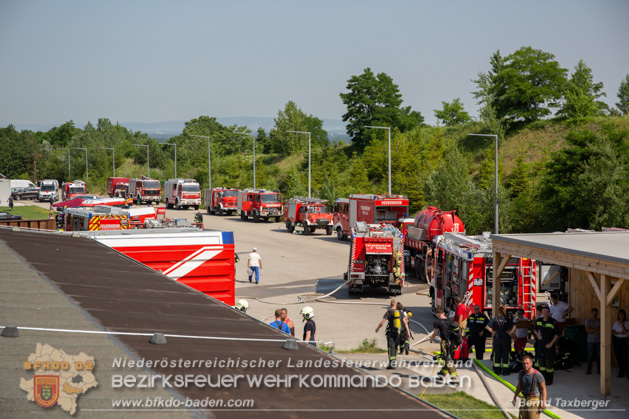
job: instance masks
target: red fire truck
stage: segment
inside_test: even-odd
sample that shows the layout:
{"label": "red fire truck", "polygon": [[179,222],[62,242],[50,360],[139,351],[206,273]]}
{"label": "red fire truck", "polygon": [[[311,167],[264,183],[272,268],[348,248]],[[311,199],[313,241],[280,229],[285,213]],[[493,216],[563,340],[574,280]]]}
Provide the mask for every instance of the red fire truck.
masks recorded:
{"label": "red fire truck", "polygon": [[455,211],[443,211],[433,206],[429,206],[421,211],[413,218],[407,218],[399,220],[401,229],[404,236],[405,250],[405,263],[413,269],[418,279],[426,282],[428,277],[426,273],[430,268],[430,262],[426,263],[426,259],[432,254],[433,238],[446,232],[465,233],[464,225],[461,219],[456,215]]}
{"label": "red fire truck", "polygon": [[235,271],[234,240],[232,232],[209,231],[173,228],[160,229],[130,230],[123,233],[103,232],[92,236],[93,239],[171,278],[232,306],[235,305]]}
{"label": "red fire truck", "polygon": [[155,202],[157,205],[161,199],[161,185],[159,180],[147,178],[143,176],[142,178],[133,178],[129,180],[128,194],[132,199],[134,204],[150,203]]}
{"label": "red fire truck", "polygon": [[217,187],[219,188],[204,189],[204,196],[203,201],[208,214],[218,213],[221,217],[225,213],[232,215],[237,209],[237,197],[238,189],[233,188]]}
{"label": "red fire truck", "polygon": [[85,183],[81,180],[75,180],[72,182],[67,182],[62,185],[63,190],[62,195],[62,200],[68,200],[80,195],[86,195],[86,187]]}
{"label": "red fire truck", "polygon": [[350,233],[350,230],[356,222],[364,222],[368,224],[378,224],[384,222],[389,222],[398,226],[398,219],[407,217],[408,213],[409,201],[407,197],[402,195],[383,195],[361,194],[353,194],[347,199],[337,199],[335,204],[334,223],[334,229],[337,233],[338,240],[345,240]]}
{"label": "red fire truck", "polygon": [[303,235],[313,234],[318,229],[324,229],[327,235],[331,235],[333,231],[332,219],[332,215],[325,204],[327,200],[312,198],[303,198],[298,197],[290,199],[285,205],[284,212],[284,218],[288,232],[292,233],[297,225],[303,227]]}
{"label": "red fire truck", "polygon": [[200,185],[196,180],[192,179],[174,178],[165,182],[164,189],[164,201],[167,208],[187,209],[189,206],[193,206],[195,210],[198,210],[201,204],[200,189]]}
{"label": "red fire truck", "polygon": [[129,178],[119,177],[107,177],[107,192],[110,197],[126,197],[128,193],[129,185]]}
{"label": "red fire truck", "polygon": [[349,264],[344,278],[348,283],[348,289],[350,294],[362,292],[365,285],[373,287],[385,287],[390,295],[401,295],[404,284],[403,239],[401,232],[391,224],[368,224],[358,221],[352,229]]}
{"label": "red fire truck", "polygon": [[[446,233],[434,239],[435,245],[430,282],[430,292],[433,310],[440,306],[446,311],[455,309],[453,301],[457,295],[470,311],[474,305],[479,305],[482,311],[492,312],[492,296],[494,291],[492,246],[489,232],[479,236],[469,236],[459,233]],[[524,309],[528,319],[536,318],[536,264],[534,260],[525,258],[510,258],[500,278],[500,302],[509,310]]]}
{"label": "red fire truck", "polygon": [[273,216],[276,222],[280,222],[283,214],[282,197],[280,193],[262,189],[246,189],[238,192],[237,199],[237,210],[240,215],[242,220],[247,220],[249,216],[252,216],[254,222],[259,222],[261,218],[267,221]]}

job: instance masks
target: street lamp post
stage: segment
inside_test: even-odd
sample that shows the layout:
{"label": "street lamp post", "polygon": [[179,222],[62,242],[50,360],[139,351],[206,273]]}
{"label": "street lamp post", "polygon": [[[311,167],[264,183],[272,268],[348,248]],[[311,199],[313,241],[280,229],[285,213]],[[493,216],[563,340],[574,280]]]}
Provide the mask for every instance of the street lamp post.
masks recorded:
{"label": "street lamp post", "polygon": [[68,181],[70,181],[71,174],[70,157],[70,149],[66,148],[59,148],[59,150],[67,150],[68,154]]}
{"label": "street lamp post", "polygon": [[308,198],[311,198],[311,132],[297,131],[286,131],[290,133],[307,134],[308,136]]}
{"label": "street lamp post", "polygon": [[208,153],[208,179],[209,187],[210,191],[212,189],[211,182],[211,169],[210,150],[210,137],[208,136],[194,135],[189,135],[192,137],[205,138],[207,139]]}
{"label": "street lamp post", "polygon": [[241,135],[251,135],[251,136],[253,140],[253,188],[256,189],[256,178],[255,159],[255,136],[245,132],[236,132],[232,134]]}
{"label": "street lamp post", "polygon": [[388,132],[388,194],[391,195],[391,128],[389,127],[369,126],[365,126],[365,128],[380,129],[386,129]]}
{"label": "street lamp post", "polygon": [[149,167],[149,145],[139,144],[134,144],[132,145],[137,146],[146,147],[147,149],[147,178],[150,178]]}
{"label": "street lamp post", "polygon": [[175,178],[177,178],[177,144],[175,143],[164,143],[164,145],[171,145],[175,147],[174,162],[174,166]]}
{"label": "street lamp post", "polygon": [[470,136],[489,137],[493,137],[495,140],[495,234],[499,234],[499,215],[498,192],[498,135],[494,134],[467,134]]}
{"label": "street lamp post", "polygon": [[108,150],[112,150],[112,161],[113,177],[115,177],[115,149],[113,148],[100,148],[103,149]]}
{"label": "street lamp post", "polygon": [[87,148],[74,148],[72,149],[83,150],[85,151],[86,163],[86,180],[88,180],[89,179],[88,164]]}

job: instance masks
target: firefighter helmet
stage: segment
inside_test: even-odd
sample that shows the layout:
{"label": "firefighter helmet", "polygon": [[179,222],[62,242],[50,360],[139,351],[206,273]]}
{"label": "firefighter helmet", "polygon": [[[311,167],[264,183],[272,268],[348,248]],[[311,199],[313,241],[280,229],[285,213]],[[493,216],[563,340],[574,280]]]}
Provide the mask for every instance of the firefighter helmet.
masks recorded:
{"label": "firefighter helmet", "polygon": [[247,300],[243,299],[242,299],[238,301],[235,307],[238,310],[244,313],[246,312],[249,307],[249,304]]}
{"label": "firefighter helmet", "polygon": [[313,318],[314,316],[314,310],[310,307],[304,307],[300,312],[304,317],[304,319],[309,320]]}

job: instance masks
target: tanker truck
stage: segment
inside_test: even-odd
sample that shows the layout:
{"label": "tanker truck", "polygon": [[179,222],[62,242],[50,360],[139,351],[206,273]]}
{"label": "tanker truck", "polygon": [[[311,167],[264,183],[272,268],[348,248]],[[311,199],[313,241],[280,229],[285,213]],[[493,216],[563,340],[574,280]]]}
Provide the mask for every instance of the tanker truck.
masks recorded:
{"label": "tanker truck", "polygon": [[424,282],[430,277],[429,272],[432,265],[431,261],[434,244],[433,239],[437,236],[443,235],[444,232],[465,233],[465,228],[461,219],[455,214],[456,210],[448,211],[442,211],[438,208],[433,206],[429,206],[421,211],[413,218],[400,219],[399,222],[404,238],[405,250],[405,264],[415,272],[417,278]]}

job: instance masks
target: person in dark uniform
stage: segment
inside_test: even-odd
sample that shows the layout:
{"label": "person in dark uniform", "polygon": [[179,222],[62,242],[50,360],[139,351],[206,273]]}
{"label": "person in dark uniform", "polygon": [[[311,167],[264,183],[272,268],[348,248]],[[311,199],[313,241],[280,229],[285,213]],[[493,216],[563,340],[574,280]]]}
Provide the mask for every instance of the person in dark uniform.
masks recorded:
{"label": "person in dark uniform", "polygon": [[[443,363],[442,368],[438,375],[445,378],[448,373],[450,374],[450,379],[455,382],[458,381],[458,374],[453,361],[453,349],[451,344],[450,344],[451,330],[455,328],[458,330],[458,324],[445,316],[444,310],[440,307],[437,307],[436,312],[438,319],[434,324],[434,328],[433,332],[430,336],[430,343],[432,343],[438,332],[441,339],[440,347],[441,357]],[[453,326],[452,323],[456,323]]]}
{"label": "person in dark uniform", "polygon": [[510,369],[511,337],[515,332],[516,328],[511,319],[507,317],[505,305],[499,308],[499,316],[491,320],[486,328],[492,332],[493,340],[493,352],[494,372],[497,374],[510,375]]}
{"label": "person in dark uniform", "polygon": [[484,314],[480,312],[480,308],[478,305],[474,305],[472,314],[467,318],[467,327],[465,331],[465,335],[468,340],[468,347],[471,348],[473,347],[476,355],[476,359],[482,360],[486,345],[486,341],[485,328],[489,322],[489,320]]}
{"label": "person in dark uniform", "polygon": [[535,358],[540,372],[545,376],[546,385],[552,385],[554,376],[554,366],[556,355],[556,344],[560,336],[557,322],[550,315],[550,310],[548,306],[542,307],[542,316],[535,321],[534,333],[537,340],[535,344]]}
{"label": "person in dark uniform", "polygon": [[389,364],[387,369],[395,369],[397,361],[397,348],[399,344],[401,321],[401,317],[400,313],[397,309],[397,303],[395,299],[391,300],[391,304],[385,313],[380,323],[375,331],[377,333],[386,321],[387,323],[386,334],[387,338],[388,354]]}

